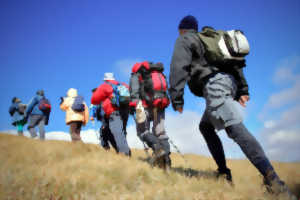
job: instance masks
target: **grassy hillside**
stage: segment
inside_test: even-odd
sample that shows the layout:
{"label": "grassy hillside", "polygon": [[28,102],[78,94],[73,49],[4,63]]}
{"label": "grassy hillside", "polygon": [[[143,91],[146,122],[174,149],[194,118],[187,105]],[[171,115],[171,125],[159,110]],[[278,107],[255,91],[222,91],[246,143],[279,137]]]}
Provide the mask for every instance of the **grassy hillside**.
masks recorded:
{"label": "grassy hillside", "polygon": [[[233,199],[240,200],[254,199],[258,200],[284,198],[267,195],[262,184],[262,180],[257,171],[245,160],[229,160],[229,166],[232,170],[235,185],[234,189],[223,180],[217,180],[214,175],[215,165],[211,158],[193,155],[185,155],[186,163],[180,155],[173,153],[171,157],[173,169],[168,174],[158,168],[151,168],[147,162],[145,153],[141,150],[133,150],[133,155],[130,159],[121,155],[116,155],[113,151],[107,152],[98,146],[92,144],[74,143],[59,141],[42,141],[0,133],[0,199],[41,200],[85,199],[90,200],[98,199],[119,200],[151,199],[156,200],[190,200],[229,200]],[[282,178],[294,192],[300,195],[300,163],[274,163],[274,166]]]}

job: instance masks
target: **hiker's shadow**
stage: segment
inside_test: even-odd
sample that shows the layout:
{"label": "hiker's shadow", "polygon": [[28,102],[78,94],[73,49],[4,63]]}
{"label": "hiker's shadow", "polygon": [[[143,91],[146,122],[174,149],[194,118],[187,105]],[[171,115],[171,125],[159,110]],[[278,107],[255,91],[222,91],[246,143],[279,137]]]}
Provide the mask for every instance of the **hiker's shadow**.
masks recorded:
{"label": "hiker's shadow", "polygon": [[[201,170],[196,170],[191,168],[177,167],[172,167],[171,170],[172,171],[181,175],[191,178],[201,178],[212,179],[216,179],[216,172],[212,170],[205,170],[207,171]],[[150,159],[151,158],[147,158],[139,157],[138,160],[145,162],[152,166]]]}
{"label": "hiker's shadow", "polygon": [[215,179],[216,179],[216,172],[211,170],[205,170],[207,171],[201,170],[196,170],[191,168],[175,167],[170,170],[173,171],[184,176],[191,178],[191,177],[198,178]]}

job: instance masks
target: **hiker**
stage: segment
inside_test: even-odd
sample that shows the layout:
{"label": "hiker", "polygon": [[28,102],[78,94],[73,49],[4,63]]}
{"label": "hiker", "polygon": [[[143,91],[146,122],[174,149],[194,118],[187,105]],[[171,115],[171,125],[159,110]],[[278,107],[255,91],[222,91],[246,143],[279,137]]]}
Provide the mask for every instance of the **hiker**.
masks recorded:
{"label": "hiker", "polygon": [[104,83],[99,86],[93,94],[91,100],[91,104],[98,105],[102,104],[102,108],[104,112],[104,119],[101,121],[105,123],[104,128],[105,128],[104,132],[108,133],[110,132],[113,136],[114,140],[116,144],[116,151],[124,154],[130,157],[130,150],[126,138],[126,131],[127,120],[125,124],[122,111],[127,108],[128,109],[129,98],[129,94],[128,87],[125,83],[120,84],[119,82],[115,80],[113,73],[104,73]]}
{"label": "hiker", "polygon": [[36,92],[36,96],[32,98],[30,102],[29,102],[25,112],[25,120],[29,119],[29,122],[28,129],[32,138],[37,140],[37,134],[35,128],[37,125],[39,128],[39,132],[40,140],[45,140],[45,125],[48,125],[51,109],[51,105],[48,99],[47,100],[45,96],[43,90],[39,90]]}
{"label": "hiker", "polygon": [[[164,68],[162,63],[155,63],[144,61],[146,62],[137,63],[133,66],[130,81],[130,92],[131,100],[130,104],[132,114],[136,113],[136,117],[138,117],[138,106],[140,103],[142,109],[145,114],[144,120],[135,119],[136,123],[137,134],[141,141],[153,150],[153,156],[150,161],[154,163],[153,164],[165,169],[169,169],[171,167],[170,150],[170,144],[169,144],[164,125],[165,115],[165,110],[169,104],[169,99],[167,93],[167,88],[168,88],[166,79],[163,73]],[[150,130],[150,123],[153,122],[152,133]]]}
{"label": "hiker", "polygon": [[[284,192],[291,194],[285,184],[281,181],[257,140],[253,137],[243,123],[242,118],[235,106],[235,101],[238,101],[241,105],[245,107],[249,97],[248,85],[244,76],[243,69],[245,66],[245,60],[244,56],[247,54],[247,48],[238,50],[246,52],[243,56],[237,53],[234,58],[230,52],[230,56],[223,59],[219,59],[220,52],[209,51],[211,46],[206,42],[219,34],[211,27],[204,27],[200,33],[198,33],[198,22],[194,16],[189,15],[185,17],[180,21],[179,28],[179,36],[176,41],[170,68],[170,86],[169,91],[171,98],[173,109],[182,114],[185,102],[183,98],[185,86],[187,82],[192,93],[205,99],[206,103],[206,108],[199,126],[199,128],[218,167],[218,175],[224,175],[229,182],[232,182],[231,170],[227,167],[222,143],[215,130],[225,129],[227,135],[237,143],[246,156],[264,177],[264,181],[268,190],[277,193]],[[235,34],[241,34],[241,32],[235,32]],[[211,36],[207,40],[207,36]],[[215,44],[222,40],[218,40]]]}
{"label": "hiker", "polygon": [[26,123],[26,120],[24,116],[24,113],[26,109],[26,105],[22,103],[20,99],[16,97],[15,96],[12,100],[12,104],[9,109],[9,114],[11,115],[12,119],[12,125],[17,127],[17,132],[19,136],[23,136],[23,128]]}
{"label": "hiker", "polygon": [[[112,145],[116,152],[118,152],[118,147],[117,149],[116,143],[114,137],[111,132],[108,125],[108,118],[107,120],[104,116],[105,114],[102,108],[102,104],[96,105],[91,104],[91,121],[93,122],[96,120],[101,122],[101,126],[99,130],[99,136],[100,144],[105,150],[109,150],[110,148],[110,144]],[[91,91],[94,92],[95,92],[97,88],[96,88]]]}
{"label": "hiker", "polygon": [[66,112],[66,124],[70,126],[70,132],[71,138],[73,142],[81,141],[81,138],[80,134],[82,126],[84,126],[88,123],[89,117],[89,111],[87,106],[82,96],[78,95],[77,90],[73,88],[70,88],[67,92],[67,97],[61,97],[60,109]]}

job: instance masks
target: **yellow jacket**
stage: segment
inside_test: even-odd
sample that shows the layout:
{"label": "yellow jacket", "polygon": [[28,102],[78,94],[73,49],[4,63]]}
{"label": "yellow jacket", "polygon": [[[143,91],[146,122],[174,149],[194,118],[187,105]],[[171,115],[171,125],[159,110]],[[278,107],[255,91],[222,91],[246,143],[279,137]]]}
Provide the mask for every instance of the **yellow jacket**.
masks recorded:
{"label": "yellow jacket", "polygon": [[72,106],[76,97],[78,96],[77,91],[76,89],[72,88],[70,88],[67,93],[67,97],[63,99],[65,100],[63,102],[60,106],[60,109],[66,112],[66,124],[69,124],[70,122],[79,121],[83,122],[83,125],[85,125],[88,123],[89,117],[89,110],[86,104],[87,103],[84,103],[85,107],[85,110],[82,112],[77,112],[72,109]]}

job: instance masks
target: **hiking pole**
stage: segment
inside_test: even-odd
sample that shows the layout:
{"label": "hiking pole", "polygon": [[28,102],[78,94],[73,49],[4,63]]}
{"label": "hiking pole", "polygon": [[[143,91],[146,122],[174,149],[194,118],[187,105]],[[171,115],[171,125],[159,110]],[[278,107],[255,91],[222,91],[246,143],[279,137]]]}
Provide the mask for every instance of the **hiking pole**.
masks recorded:
{"label": "hiking pole", "polygon": [[171,144],[178,154],[180,154],[183,159],[184,160],[186,164],[188,164],[186,159],[179,149],[169,137],[169,140],[170,144]]}

